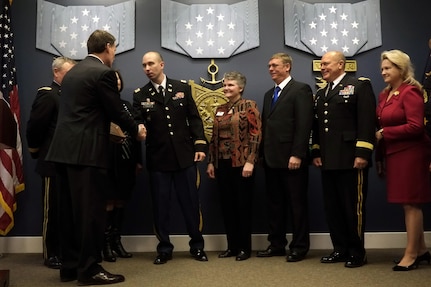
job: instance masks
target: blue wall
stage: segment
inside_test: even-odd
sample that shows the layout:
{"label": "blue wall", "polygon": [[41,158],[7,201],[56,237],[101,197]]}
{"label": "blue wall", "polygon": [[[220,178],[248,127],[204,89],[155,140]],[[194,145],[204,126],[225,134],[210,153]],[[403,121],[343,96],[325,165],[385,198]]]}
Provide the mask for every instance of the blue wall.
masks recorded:
{"label": "blue wall", "polygon": [[[283,11],[283,0],[259,0],[259,13],[260,47],[235,56],[230,59],[215,60],[219,68],[219,78],[226,71],[239,70],[247,76],[248,82],[244,97],[254,99],[261,106],[264,93],[273,85],[267,70],[268,59],[275,52],[284,51],[294,58],[292,75],[298,80],[309,83],[314,88],[314,78],[320,74],[312,71],[312,61],[318,57],[284,46]],[[415,65],[417,78],[421,78],[428,52],[428,40],[431,36],[431,28],[429,24],[429,14],[431,10],[431,1],[412,1],[410,5],[404,5],[405,1],[381,1],[382,46],[354,57],[358,64],[357,76],[363,76],[371,78],[376,95],[385,86],[380,76],[379,59],[382,50],[401,49],[408,53]],[[169,77],[180,79],[191,79],[198,82],[200,77],[207,78],[208,59],[194,60],[179,54],[160,48],[160,2],[152,0],[136,0],[136,38],[135,49],[116,56],[115,67],[121,70],[125,83],[125,88],[122,97],[131,101],[134,88],[143,87],[148,80],[142,70],[141,61],[142,55],[149,50],[160,50],[165,58],[165,71]],[[39,87],[50,84],[52,77],[50,66],[54,56],[36,49],[36,1],[15,0],[12,9],[13,28],[15,33],[15,44],[19,90],[21,105],[22,136],[24,136],[27,122],[33,100]],[[18,209],[15,215],[15,226],[8,236],[26,236],[40,235],[42,227],[42,202],[40,178],[33,172],[35,163],[30,157],[27,151],[27,143],[23,137],[23,144],[26,190],[17,196]],[[370,172],[370,182],[367,206],[367,231],[389,231],[404,230],[404,225],[402,209],[396,205],[390,205],[386,202],[384,182],[377,178],[373,168]],[[152,227],[151,207],[145,171],[139,176],[138,183],[127,211],[127,222],[125,230],[127,234],[153,234]],[[206,165],[201,165],[202,184],[200,189],[204,222],[204,234],[224,233],[219,205],[219,201],[214,182],[207,179],[205,172]],[[319,171],[310,166],[310,185],[309,194],[311,225],[311,232],[326,232],[327,228],[323,211]],[[254,233],[267,233],[263,176],[262,168],[258,168],[255,193],[254,226]],[[181,234],[186,232],[178,206],[173,204],[173,232]],[[63,0],[50,1],[62,5],[96,5],[103,1]],[[431,209],[428,204],[425,209],[426,230],[431,229]],[[200,1],[195,2],[228,3],[239,2],[226,0]],[[310,1],[310,3],[325,2],[344,2],[355,3],[360,1]],[[104,4],[116,4],[123,0],[104,0]],[[194,1],[176,1],[190,4]]]}

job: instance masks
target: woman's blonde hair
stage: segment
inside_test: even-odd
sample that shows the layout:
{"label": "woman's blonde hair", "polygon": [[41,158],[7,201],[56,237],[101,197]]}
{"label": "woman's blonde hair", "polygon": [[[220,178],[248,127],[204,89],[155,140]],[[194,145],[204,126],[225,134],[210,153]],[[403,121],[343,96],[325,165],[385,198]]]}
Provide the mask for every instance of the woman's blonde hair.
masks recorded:
{"label": "woman's blonde hair", "polygon": [[[391,50],[382,52],[381,57],[381,62],[384,60],[388,60],[395,66],[399,69],[404,83],[415,86],[422,91],[422,86],[414,77],[414,69],[409,56],[405,53],[399,50]],[[385,88],[389,90],[390,85]]]}

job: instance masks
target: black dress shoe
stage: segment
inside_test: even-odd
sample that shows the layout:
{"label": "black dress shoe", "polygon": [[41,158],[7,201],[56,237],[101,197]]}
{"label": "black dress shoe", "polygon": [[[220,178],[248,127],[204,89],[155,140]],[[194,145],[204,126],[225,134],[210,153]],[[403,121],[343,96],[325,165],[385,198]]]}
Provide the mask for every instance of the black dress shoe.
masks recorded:
{"label": "black dress shoe", "polygon": [[250,252],[247,252],[243,250],[242,250],[237,254],[236,259],[236,261],[243,261],[248,259],[249,257],[250,259]]}
{"label": "black dress shoe", "polygon": [[285,256],[286,254],[286,250],[284,249],[276,249],[270,246],[266,250],[262,251],[258,251],[256,256],[259,257],[266,257],[281,256]]}
{"label": "black dress shoe", "polygon": [[102,270],[90,277],[89,278],[85,278],[79,279],[77,285],[79,286],[94,285],[98,285],[113,284],[123,282],[125,281],[125,276],[121,275],[112,274],[105,270]]}
{"label": "black dress shoe", "polygon": [[68,282],[72,281],[77,280],[77,270],[75,269],[62,269],[64,268],[60,269],[60,281],[63,282]]}
{"label": "black dress shoe", "polygon": [[304,259],[306,255],[306,253],[297,251],[298,250],[291,250],[289,254],[286,259],[287,262],[296,262],[300,261]]}
{"label": "black dress shoe", "polygon": [[333,251],[329,256],[325,256],[321,258],[320,262],[323,263],[330,263],[345,262],[347,258],[347,256],[346,255],[339,252]]}
{"label": "black dress shoe", "polygon": [[345,267],[349,268],[353,268],[360,267],[366,264],[367,263],[367,259],[366,256],[361,257],[355,256],[351,256],[346,260],[345,265]]}
{"label": "black dress shoe", "polygon": [[172,259],[172,254],[167,253],[163,252],[159,253],[161,254],[158,254],[153,263],[157,265],[163,264],[167,263],[167,261]]}
{"label": "black dress shoe", "polygon": [[47,259],[44,260],[44,265],[48,267],[48,268],[55,269],[60,269],[62,264],[60,259],[56,256],[52,256]]}
{"label": "black dress shoe", "polygon": [[408,266],[404,266],[396,265],[392,268],[394,272],[395,271],[410,271],[418,268],[418,264],[416,260],[414,263]]}
{"label": "black dress shoe", "polygon": [[229,249],[225,251],[224,252],[219,254],[218,257],[219,258],[226,258],[235,256],[239,253],[234,251],[233,251]]}
{"label": "black dress shoe", "polygon": [[208,258],[204,250],[202,249],[191,249],[190,252],[194,259],[200,261],[208,261]]}

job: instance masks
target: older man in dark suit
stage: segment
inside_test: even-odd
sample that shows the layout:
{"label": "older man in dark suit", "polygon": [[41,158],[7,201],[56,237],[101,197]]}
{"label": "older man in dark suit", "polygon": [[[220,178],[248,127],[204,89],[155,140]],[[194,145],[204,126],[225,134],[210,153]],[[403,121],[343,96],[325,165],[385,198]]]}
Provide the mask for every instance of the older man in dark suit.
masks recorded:
{"label": "older man in dark suit", "polygon": [[185,83],[168,78],[164,73],[164,62],[159,52],[148,52],[143,57],[142,61],[144,72],[150,80],[145,86],[134,91],[133,102],[134,107],[139,113],[140,120],[148,127],[148,137],[146,141],[146,151],[147,167],[150,174],[150,186],[153,204],[154,223],[156,235],[159,240],[157,248],[158,254],[153,264],[163,264],[172,258],[172,252],[174,247],[170,241],[170,215],[171,199],[175,190],[184,217],[188,233],[191,238],[189,242],[191,255],[198,261],[208,261],[207,255],[204,251],[204,240],[202,234],[202,220],[197,185],[197,169],[196,162],[204,161],[207,144],[204,134],[203,124],[192,96],[190,86]]}
{"label": "older man in dark suit", "polygon": [[72,68],[64,78],[62,84],[62,93],[56,130],[49,150],[46,159],[57,163],[61,183],[60,202],[62,231],[61,240],[61,253],[63,262],[60,272],[60,281],[70,281],[78,279],[78,285],[96,285],[117,283],[125,280],[124,276],[112,274],[103,269],[98,263],[100,261],[106,215],[106,194],[110,159],[108,150],[109,144],[110,122],[116,122],[125,130],[136,136],[139,141],[145,139],[146,131],[144,125],[138,125],[127,113],[123,108],[117,86],[117,78],[115,72],[111,67],[115,57],[116,46],[114,37],[106,31],[96,30],[90,36],[87,42],[88,56]]}
{"label": "older man in dark suit", "polygon": [[340,51],[331,51],[323,55],[321,61],[321,71],[323,79],[329,82],[327,86],[317,91],[316,96],[315,122],[313,126],[313,142],[312,149],[313,165],[321,169],[324,205],[330,234],[334,250],[330,255],[321,258],[321,263],[345,262],[345,267],[352,268],[363,266],[367,261],[364,245],[365,213],[365,205],[368,187],[368,172],[375,139],[375,121],[376,101],[370,80],[362,78],[356,78],[346,75],[345,70],[346,59]]}
{"label": "older man in dark suit", "polygon": [[264,96],[262,119],[262,130],[263,136],[261,146],[261,152],[263,156],[266,180],[266,189],[269,224],[269,233],[268,240],[270,244],[266,250],[257,252],[257,257],[285,256],[286,252],[285,248],[287,244],[286,234],[287,230],[287,219],[290,208],[292,216],[292,240],[289,246],[289,252],[287,258],[287,262],[296,262],[302,260],[308,252],[310,243],[309,236],[308,205],[308,161],[309,141],[312,124],[313,112],[313,95],[309,85],[294,80],[290,74],[292,66],[292,58],[283,52],[272,55],[268,65],[270,75],[275,84]]}

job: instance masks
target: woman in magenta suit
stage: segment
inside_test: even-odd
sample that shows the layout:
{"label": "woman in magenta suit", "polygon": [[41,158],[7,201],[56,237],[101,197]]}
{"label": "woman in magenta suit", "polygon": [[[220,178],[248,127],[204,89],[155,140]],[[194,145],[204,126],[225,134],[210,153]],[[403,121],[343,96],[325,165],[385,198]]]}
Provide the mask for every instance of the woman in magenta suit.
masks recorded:
{"label": "woman in magenta suit", "polygon": [[[424,239],[422,204],[431,201],[430,170],[431,159],[430,152],[431,141],[425,133],[424,120],[424,102],[422,86],[414,78],[413,68],[408,55],[398,50],[384,51],[381,56],[381,72],[383,79],[388,85],[380,94],[376,113],[379,126],[376,136],[378,146],[376,155],[378,175],[386,174],[387,196],[387,202],[401,204],[404,210],[407,236],[407,245],[403,257],[393,268],[394,271],[409,271],[417,268],[420,261],[430,261],[430,254],[426,247]],[[385,165],[386,170],[382,170]]]}

